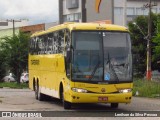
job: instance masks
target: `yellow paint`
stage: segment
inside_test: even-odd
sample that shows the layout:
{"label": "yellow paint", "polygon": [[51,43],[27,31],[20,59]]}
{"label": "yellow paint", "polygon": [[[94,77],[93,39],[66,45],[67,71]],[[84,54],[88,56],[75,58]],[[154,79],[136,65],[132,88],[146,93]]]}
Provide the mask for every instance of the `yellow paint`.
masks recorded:
{"label": "yellow paint", "polygon": [[71,22],[67,23],[55,26],[56,27],[52,27],[45,31],[34,33],[31,37],[43,35],[49,33],[62,29],[68,28],[70,31],[75,30],[99,30],[96,28],[103,28],[100,30],[104,30],[117,31],[128,31],[127,28],[122,26],[110,24],[100,23],[99,24],[95,23],[69,23]]}

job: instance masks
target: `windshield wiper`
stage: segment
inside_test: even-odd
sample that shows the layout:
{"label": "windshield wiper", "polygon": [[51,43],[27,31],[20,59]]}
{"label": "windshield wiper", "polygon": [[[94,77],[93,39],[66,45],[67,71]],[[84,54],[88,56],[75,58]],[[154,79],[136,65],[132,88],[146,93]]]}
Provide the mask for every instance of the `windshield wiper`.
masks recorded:
{"label": "windshield wiper", "polygon": [[93,71],[92,70],[92,74],[90,75],[91,77],[87,80],[90,81],[91,81],[94,76],[96,71],[97,71],[97,70],[99,66],[100,62],[99,60],[95,67]]}
{"label": "windshield wiper", "polygon": [[119,80],[119,79],[115,71],[115,69],[114,69],[112,64],[111,63],[109,53],[108,54],[108,59],[103,59],[107,62],[103,65],[106,66],[104,65],[109,64],[109,69],[111,69],[110,72],[112,72],[112,73],[115,79],[116,78],[118,82]]}
{"label": "windshield wiper", "polygon": [[122,64],[111,65],[114,66],[120,66],[124,67],[125,65],[125,63],[120,63]]}

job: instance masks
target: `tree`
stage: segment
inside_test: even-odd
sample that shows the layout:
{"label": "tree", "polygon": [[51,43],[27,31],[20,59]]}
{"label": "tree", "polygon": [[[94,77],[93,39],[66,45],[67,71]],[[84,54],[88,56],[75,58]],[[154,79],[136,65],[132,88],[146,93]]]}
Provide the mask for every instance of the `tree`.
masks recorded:
{"label": "tree", "polygon": [[157,68],[160,72],[160,64],[159,66],[160,60],[160,33],[158,34],[154,37],[153,42],[155,45],[154,49],[153,47],[153,52],[154,54],[153,53],[152,59],[155,63],[155,68]]}
{"label": "tree", "polygon": [[[132,45],[133,49],[134,59],[134,66],[135,64],[134,68],[135,72],[142,76],[142,74],[143,76],[146,70],[146,63],[147,59],[146,61],[147,46],[147,42],[146,38],[148,34],[148,16],[138,16],[139,17],[135,18],[136,19],[128,24],[130,32],[131,32]],[[156,36],[157,33],[156,32],[157,28],[156,30],[157,22],[157,17],[160,15],[154,14],[152,12],[151,18],[152,16],[152,36]],[[156,69],[157,63],[157,59],[152,59],[152,69]],[[152,39],[151,41],[152,47],[152,56],[154,53],[154,49],[156,46],[157,45],[152,43],[154,43]],[[136,25],[132,24],[135,23],[136,23]]]}
{"label": "tree", "polygon": [[1,48],[2,50],[5,54],[4,56],[5,60],[5,64],[7,64],[9,69],[12,73],[16,75],[17,82],[19,83],[20,81],[20,75],[23,71],[24,69],[25,71],[28,65],[27,62],[28,64],[28,45],[30,37],[28,34],[25,34],[21,32],[20,31],[18,35],[14,35],[13,37],[6,37],[2,38]]}
{"label": "tree", "polygon": [[3,51],[1,49],[0,51],[0,83],[2,79],[5,75],[6,73],[5,67],[6,69],[5,59],[5,55]]}

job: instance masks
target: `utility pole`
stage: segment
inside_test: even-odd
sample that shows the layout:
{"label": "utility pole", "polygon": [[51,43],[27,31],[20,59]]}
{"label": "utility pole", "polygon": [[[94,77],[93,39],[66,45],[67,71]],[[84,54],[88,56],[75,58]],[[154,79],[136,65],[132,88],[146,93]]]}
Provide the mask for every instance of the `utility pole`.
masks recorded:
{"label": "utility pole", "polygon": [[[8,22],[12,22],[13,24],[13,38],[15,35],[15,22],[21,22],[21,20],[16,20],[12,19],[10,20],[5,20]],[[19,65],[19,70],[18,68],[16,72],[17,74],[16,75],[18,78],[19,79],[21,70],[21,64],[17,64],[18,67]],[[18,44],[17,46],[18,52],[17,55],[21,56],[20,52],[19,51],[20,50]],[[19,44],[21,42],[19,38]],[[16,82],[20,83],[18,79],[18,81]]]}
{"label": "utility pole", "polygon": [[146,38],[147,40],[147,62],[146,77],[148,81],[150,81],[152,76],[151,73],[152,72],[151,67],[151,37],[152,39],[151,32],[152,28],[151,23],[152,19],[151,21],[152,17],[151,19],[151,10],[154,5],[155,7],[155,4],[152,5],[151,0],[148,1],[150,2],[143,6],[146,8],[149,8],[148,17],[148,34]]}
{"label": "utility pole", "polygon": [[123,8],[124,6],[123,13],[123,26],[126,26],[127,22],[126,23],[127,19],[127,0],[124,0],[123,4],[124,2]]}
{"label": "utility pole", "polygon": [[12,22],[13,24],[13,36],[15,36],[15,22],[21,22],[21,20],[16,20],[12,19],[10,20],[5,20],[8,22]]}
{"label": "utility pole", "polygon": [[13,18],[13,36],[15,36],[15,20]]}
{"label": "utility pole", "polygon": [[151,9],[152,5],[151,4],[151,0],[149,0],[149,7],[148,20],[148,33],[147,46],[147,69],[146,76],[147,80],[149,80],[150,81],[152,76],[151,73],[152,72],[151,67]]}

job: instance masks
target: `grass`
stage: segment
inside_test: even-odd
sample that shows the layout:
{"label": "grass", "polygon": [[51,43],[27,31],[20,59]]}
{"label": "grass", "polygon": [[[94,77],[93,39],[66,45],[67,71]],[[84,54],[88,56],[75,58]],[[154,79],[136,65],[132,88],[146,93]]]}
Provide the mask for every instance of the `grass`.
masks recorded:
{"label": "grass", "polygon": [[149,81],[141,79],[138,79],[134,80],[133,95],[137,94],[136,93],[137,90],[139,94],[138,96],[143,97],[147,97],[154,98],[159,97],[160,99],[160,83],[158,82]]}
{"label": "grass", "polygon": [[1,83],[0,84],[0,88],[7,87],[11,88],[18,89],[28,88],[28,84],[26,83],[21,83],[19,84],[15,82],[9,82],[11,83],[7,82],[3,82]]}

